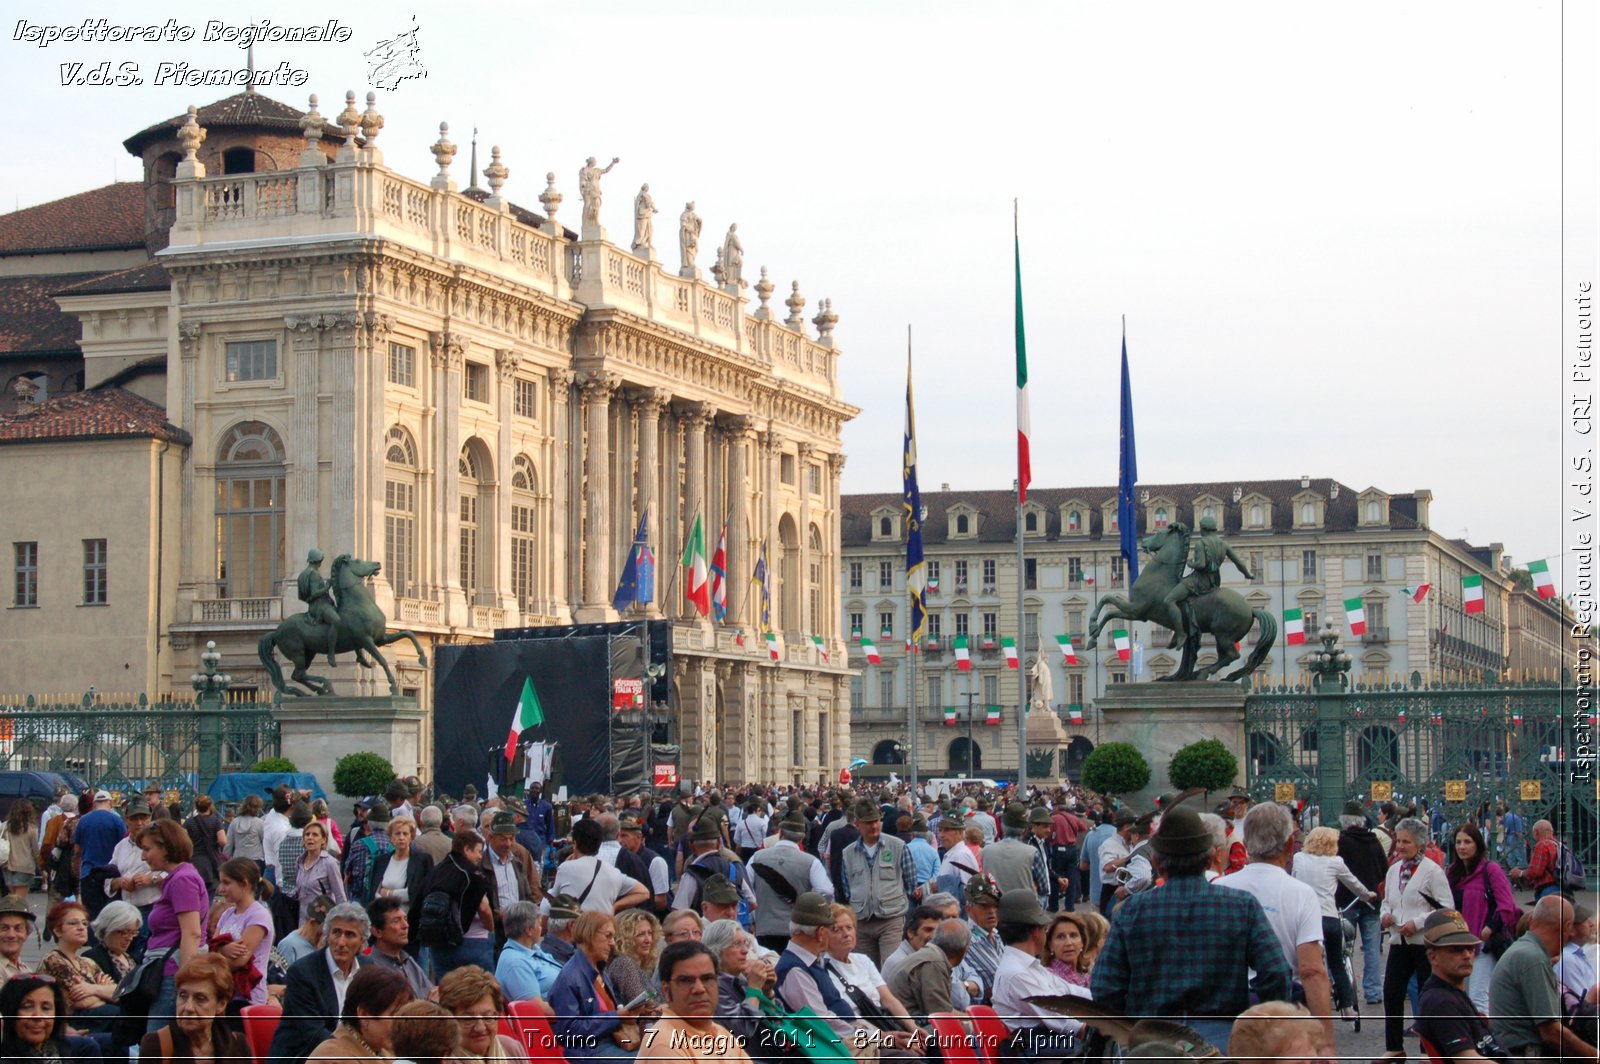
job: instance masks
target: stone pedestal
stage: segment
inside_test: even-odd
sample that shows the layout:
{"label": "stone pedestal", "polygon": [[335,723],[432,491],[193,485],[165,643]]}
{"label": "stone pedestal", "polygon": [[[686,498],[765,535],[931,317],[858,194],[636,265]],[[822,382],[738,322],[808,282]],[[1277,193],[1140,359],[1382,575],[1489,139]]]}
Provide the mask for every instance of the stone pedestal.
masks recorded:
{"label": "stone pedestal", "polygon": [[1100,742],[1128,742],[1137,748],[1151,767],[1151,781],[1143,791],[1119,797],[1139,812],[1150,810],[1157,796],[1174,791],[1166,773],[1172,757],[1182,747],[1203,739],[1218,739],[1238,758],[1239,772],[1234,782],[1242,785],[1245,765],[1244,689],[1237,684],[1218,682],[1146,683],[1110,685],[1095,702],[1104,717]]}
{"label": "stone pedestal", "polygon": [[373,752],[389,760],[399,776],[416,775],[427,780],[433,774],[420,764],[426,713],[414,698],[397,696],[367,697],[325,696],[287,699],[273,709],[279,723],[281,754],[295,763],[297,770],[314,774],[331,795],[334,770],[337,760],[353,752]]}

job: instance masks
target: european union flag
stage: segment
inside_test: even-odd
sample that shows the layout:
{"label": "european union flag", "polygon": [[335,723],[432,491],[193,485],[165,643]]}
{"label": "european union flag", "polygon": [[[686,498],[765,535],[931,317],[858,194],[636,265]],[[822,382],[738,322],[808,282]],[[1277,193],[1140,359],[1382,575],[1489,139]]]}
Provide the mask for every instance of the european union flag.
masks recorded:
{"label": "european union flag", "polygon": [[636,602],[642,604],[654,601],[654,587],[655,558],[647,542],[648,511],[641,519],[613,600],[613,607],[620,613]]}
{"label": "european union flag", "polygon": [[1122,342],[1121,369],[1121,402],[1118,519],[1120,538],[1120,552],[1127,564],[1129,588],[1138,579],[1139,563],[1135,496],[1138,477],[1136,459],[1133,412],[1125,333]]}
{"label": "european union flag", "polygon": [[911,371],[911,358],[908,333],[908,358],[905,431],[903,441],[903,504],[907,522],[906,581],[911,605],[908,632],[914,646],[923,638],[926,618],[923,597],[926,586],[926,569],[923,555],[922,528],[923,512],[917,480],[914,417]]}

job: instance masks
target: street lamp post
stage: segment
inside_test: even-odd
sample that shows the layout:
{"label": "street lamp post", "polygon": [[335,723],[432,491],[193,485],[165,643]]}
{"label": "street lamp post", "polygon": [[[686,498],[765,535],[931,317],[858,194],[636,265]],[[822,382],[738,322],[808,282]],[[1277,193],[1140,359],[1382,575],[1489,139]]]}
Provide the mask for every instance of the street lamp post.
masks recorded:
{"label": "street lamp post", "polygon": [[204,793],[211,783],[221,774],[225,703],[225,694],[232,682],[231,674],[217,672],[221,658],[214,641],[208,641],[200,657],[203,671],[191,675],[191,685],[196,692],[199,728],[198,793]]}
{"label": "street lamp post", "polygon": [[1319,637],[1322,649],[1311,654],[1310,666],[1317,696],[1318,760],[1317,782],[1320,817],[1323,824],[1337,825],[1347,795],[1344,721],[1345,691],[1352,662],[1350,655],[1341,649],[1339,632],[1329,620],[1324,625]]}

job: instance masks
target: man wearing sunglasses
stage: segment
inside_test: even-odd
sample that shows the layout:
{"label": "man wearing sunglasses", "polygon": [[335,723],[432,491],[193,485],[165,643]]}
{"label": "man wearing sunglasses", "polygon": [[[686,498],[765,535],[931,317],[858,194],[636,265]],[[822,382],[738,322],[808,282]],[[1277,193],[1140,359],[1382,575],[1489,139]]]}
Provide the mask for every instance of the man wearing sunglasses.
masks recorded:
{"label": "man wearing sunglasses", "polygon": [[1424,944],[1432,975],[1423,986],[1416,1023],[1419,1034],[1441,1057],[1451,1060],[1479,1060],[1510,1061],[1511,1055],[1495,1038],[1485,1017],[1477,1011],[1466,992],[1466,983],[1482,946],[1479,936],[1473,933],[1460,913],[1452,910],[1438,910],[1429,915],[1423,925]]}

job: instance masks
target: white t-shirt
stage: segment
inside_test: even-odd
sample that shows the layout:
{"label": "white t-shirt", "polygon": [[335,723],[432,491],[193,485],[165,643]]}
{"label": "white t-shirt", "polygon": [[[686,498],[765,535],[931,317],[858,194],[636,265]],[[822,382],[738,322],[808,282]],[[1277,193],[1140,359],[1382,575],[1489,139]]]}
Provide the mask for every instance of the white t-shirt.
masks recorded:
{"label": "white t-shirt", "polygon": [[581,906],[583,910],[612,913],[616,900],[639,885],[637,881],[606,864],[597,857],[581,856],[564,861],[558,868],[555,878],[553,893],[570,895],[576,898],[588,891]]}
{"label": "white t-shirt", "polygon": [[870,958],[860,953],[850,953],[848,962],[844,962],[829,953],[828,962],[845,980],[868,995],[874,1000],[879,1000],[878,989],[887,983]]}
{"label": "white t-shirt", "polygon": [[410,858],[403,860],[396,860],[391,857],[379,887],[388,889],[390,893],[404,901],[409,901],[406,885],[407,874]]}
{"label": "white t-shirt", "polygon": [[1276,866],[1263,862],[1253,862],[1236,872],[1217,879],[1215,885],[1244,891],[1256,897],[1283,949],[1291,971],[1298,971],[1297,948],[1301,944],[1323,942],[1321,907],[1315,891]]}

